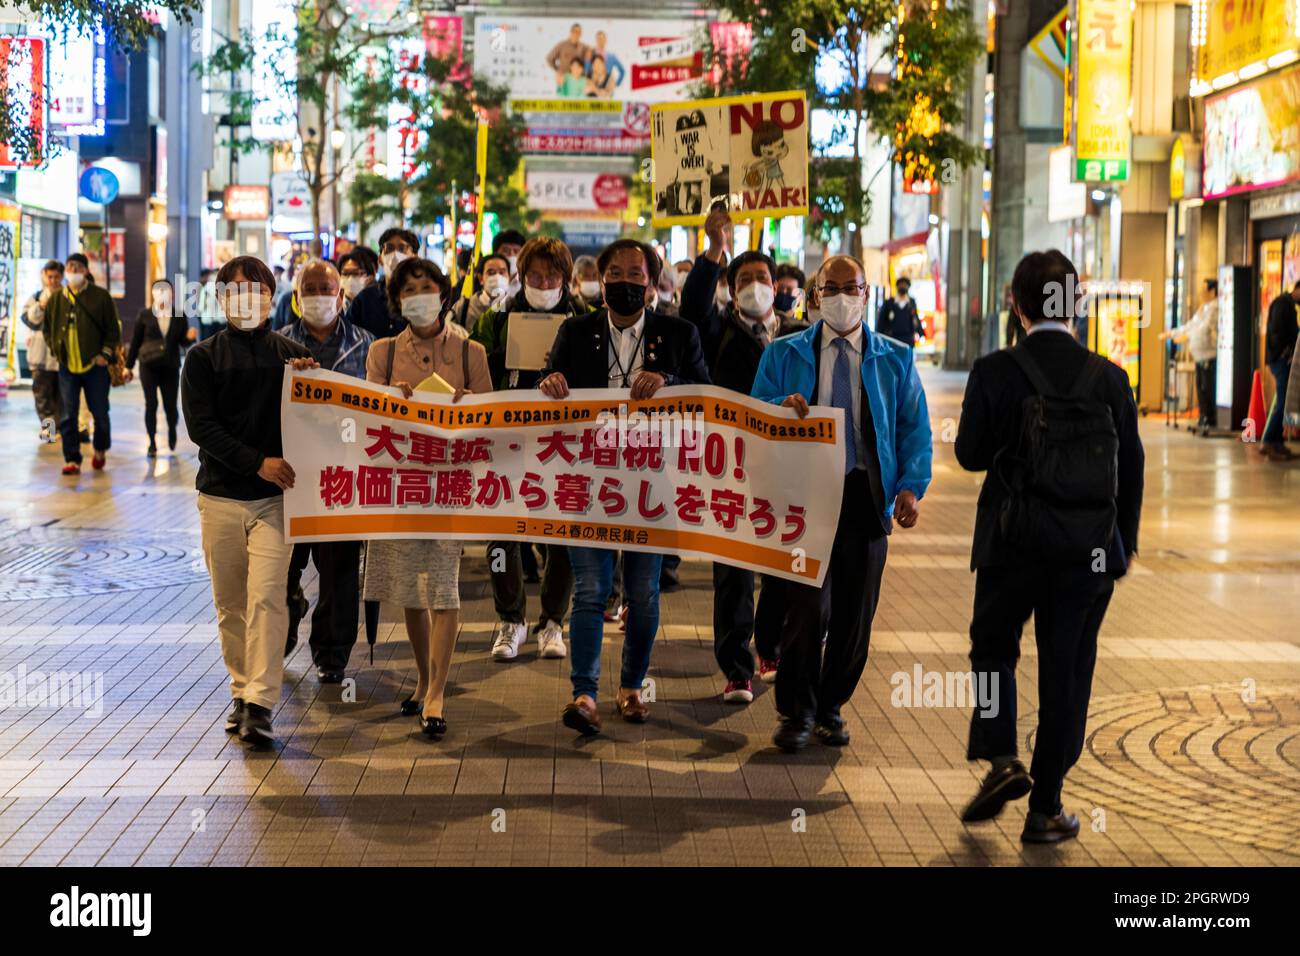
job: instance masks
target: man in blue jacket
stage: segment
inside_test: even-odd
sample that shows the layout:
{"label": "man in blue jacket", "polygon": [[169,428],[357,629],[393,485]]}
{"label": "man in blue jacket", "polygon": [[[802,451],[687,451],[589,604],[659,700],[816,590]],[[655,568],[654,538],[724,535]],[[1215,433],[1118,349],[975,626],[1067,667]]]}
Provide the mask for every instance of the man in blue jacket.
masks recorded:
{"label": "man in blue jacket", "polygon": [[848,255],[826,259],[809,290],[810,303],[821,317],[810,329],[777,339],[763,353],[751,395],[794,410],[805,418],[811,405],[842,408],[845,418],[845,473],[841,509],[823,587],[790,586],[786,636],[776,680],[777,709],[781,720],[772,740],[782,750],[793,753],[804,747],[814,732],[826,745],[843,746],[850,740],[841,712],[863,674],[893,520],[906,529],[916,525],[919,501],[931,480],[932,441],[925,396],[909,346],[872,333],[863,322],[867,286],[862,264]]}

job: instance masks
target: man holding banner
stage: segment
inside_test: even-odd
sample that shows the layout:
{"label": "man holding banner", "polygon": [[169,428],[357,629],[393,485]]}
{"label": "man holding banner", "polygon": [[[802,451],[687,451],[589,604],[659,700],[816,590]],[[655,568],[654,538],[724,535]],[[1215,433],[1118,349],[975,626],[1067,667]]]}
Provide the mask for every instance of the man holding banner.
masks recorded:
{"label": "man holding banner", "polygon": [[[605,309],[569,319],[559,328],[539,389],[551,399],[565,399],[572,388],[629,389],[632,400],[651,398],[664,385],[709,384],[697,329],[684,320],[651,312],[646,307],[647,289],[657,283],[662,263],[652,247],[633,239],[619,239],[605,248],[598,259]],[[574,700],[563,710],[562,723],[584,735],[599,734],[602,725],[596,706],[605,609],[611,586],[616,550],[576,546],[568,549],[576,586],[570,624],[571,672]],[[625,549],[623,584],[629,610],[616,710],[627,723],[644,723],[649,713],[641,695],[659,622],[659,584],[662,554]]]}
{"label": "man holding banner", "polygon": [[790,754],[804,748],[814,732],[827,745],[844,746],[850,740],[841,712],[861,677],[867,660],[871,624],[877,606],[892,519],[908,529],[918,521],[917,504],[931,481],[932,442],[926,400],[909,347],[872,333],[863,322],[867,281],[861,263],[843,255],[830,257],[822,265],[810,289],[810,301],[822,317],[808,330],[776,340],[763,354],[751,394],[806,416],[810,405],[832,406],[844,412],[844,481],[840,514],[826,576],[820,588],[800,583],[788,586],[787,632],[775,685],[780,722],[772,740]]}

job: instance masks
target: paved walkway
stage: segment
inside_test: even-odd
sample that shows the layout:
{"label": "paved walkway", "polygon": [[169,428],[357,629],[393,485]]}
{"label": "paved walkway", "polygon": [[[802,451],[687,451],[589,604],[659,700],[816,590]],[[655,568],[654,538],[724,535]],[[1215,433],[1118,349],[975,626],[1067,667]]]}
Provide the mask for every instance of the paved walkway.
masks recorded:
{"label": "paved walkway", "polygon": [[[979,477],[960,471],[950,453],[963,376],[926,372],[936,435],[936,478],[916,530],[894,534],[867,672],[846,714],[854,743],[842,752],[816,745],[791,758],[772,749],[773,695],[765,684],[747,709],[721,705],[722,679],[712,660],[708,566],[687,561],[682,591],[667,596],[651,671],[657,698],[650,723],[640,728],[609,720],[603,738],[578,742],[556,719],[568,698],[567,662],[537,659],[534,644],[508,666],[489,661],[491,606],[481,546],[472,548],[462,567],[463,630],[455,658],[446,740],[431,744],[395,708],[414,683],[414,665],[401,628],[386,620],[371,667],[362,642],[351,661],[355,695],[317,687],[304,639],[291,659],[275,726],[282,745],[275,753],[252,754],[220,729],[229,701],[196,529],[193,446],[151,464],[145,459],[138,387],[114,391],[115,446],[106,473],[60,478],[58,447],[37,445],[29,392],[14,391],[0,405],[5,468],[0,494],[0,676],[70,670],[102,679],[102,714],[71,706],[0,709],[0,864],[941,864],[1300,864],[1300,502],[1300,465],[1273,466],[1234,442],[1197,440],[1152,418],[1143,424],[1148,466],[1140,566],[1118,589],[1102,634],[1086,751],[1067,783],[1065,804],[1085,822],[1081,840],[1060,848],[1021,848],[1019,806],[994,823],[965,829],[957,818],[978,777],[964,759],[965,709],[892,706],[891,674],[964,669],[973,580],[966,565]],[[1036,695],[1032,639],[1027,636],[1020,683],[1022,740],[1032,736]],[[616,634],[606,641],[603,672],[608,686],[621,647]]]}

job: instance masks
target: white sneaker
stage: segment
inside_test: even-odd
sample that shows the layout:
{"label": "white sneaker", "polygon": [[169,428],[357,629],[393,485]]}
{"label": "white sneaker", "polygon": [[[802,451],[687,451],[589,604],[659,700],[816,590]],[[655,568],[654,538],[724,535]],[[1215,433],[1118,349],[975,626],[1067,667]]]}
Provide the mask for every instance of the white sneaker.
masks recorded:
{"label": "white sneaker", "polygon": [[563,631],[561,625],[553,621],[547,620],[543,628],[538,632],[537,636],[540,656],[544,658],[564,658],[568,654],[563,638]]}
{"label": "white sneaker", "polygon": [[494,660],[501,661],[507,661],[515,659],[521,646],[527,637],[527,626],[526,622],[515,623],[502,621],[497,626],[491,653]]}

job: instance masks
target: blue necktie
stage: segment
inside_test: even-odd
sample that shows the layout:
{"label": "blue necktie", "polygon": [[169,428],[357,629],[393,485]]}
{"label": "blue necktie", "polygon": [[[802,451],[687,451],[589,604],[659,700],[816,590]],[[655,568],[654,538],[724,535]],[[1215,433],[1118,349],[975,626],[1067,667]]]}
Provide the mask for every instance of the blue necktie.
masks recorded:
{"label": "blue necktie", "polygon": [[831,406],[844,409],[845,435],[845,474],[851,472],[857,465],[857,437],[854,419],[852,396],[851,377],[853,373],[848,350],[849,343],[844,338],[836,338],[833,343],[836,350],[836,355],[833,369],[831,393]]}

